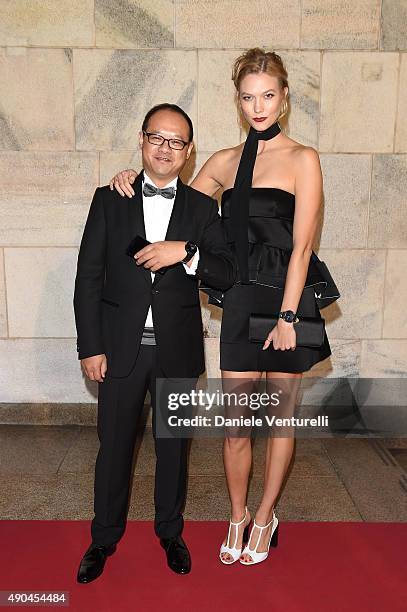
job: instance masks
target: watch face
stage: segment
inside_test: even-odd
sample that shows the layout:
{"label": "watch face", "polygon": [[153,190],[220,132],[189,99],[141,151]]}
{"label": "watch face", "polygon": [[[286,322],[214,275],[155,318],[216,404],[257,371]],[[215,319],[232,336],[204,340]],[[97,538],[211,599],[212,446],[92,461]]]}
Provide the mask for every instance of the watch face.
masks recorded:
{"label": "watch face", "polygon": [[291,322],[290,323],[294,321],[296,317],[295,313],[292,311],[286,311],[280,314],[283,316],[281,318],[287,322]]}
{"label": "watch face", "polygon": [[197,245],[193,244],[192,242],[188,241],[185,245],[185,250],[187,254],[183,261],[185,263],[189,262],[193,256],[194,256],[197,251]]}
{"label": "watch face", "polygon": [[188,255],[188,256],[192,256],[196,253],[197,249],[197,246],[191,242],[187,242],[185,246],[185,249]]}

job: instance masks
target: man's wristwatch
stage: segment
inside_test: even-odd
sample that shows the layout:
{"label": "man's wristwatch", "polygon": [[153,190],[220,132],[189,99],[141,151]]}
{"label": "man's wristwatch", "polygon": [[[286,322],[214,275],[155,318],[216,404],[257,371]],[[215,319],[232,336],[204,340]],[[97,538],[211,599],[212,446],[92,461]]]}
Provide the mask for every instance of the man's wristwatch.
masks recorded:
{"label": "man's wristwatch", "polygon": [[182,261],[182,263],[187,263],[190,261],[197,251],[197,245],[189,241],[187,241],[185,245],[186,255]]}
{"label": "man's wristwatch", "polygon": [[280,311],[279,314],[279,318],[281,318],[285,321],[289,323],[293,323],[297,322],[297,315],[293,311],[289,310],[285,311]]}

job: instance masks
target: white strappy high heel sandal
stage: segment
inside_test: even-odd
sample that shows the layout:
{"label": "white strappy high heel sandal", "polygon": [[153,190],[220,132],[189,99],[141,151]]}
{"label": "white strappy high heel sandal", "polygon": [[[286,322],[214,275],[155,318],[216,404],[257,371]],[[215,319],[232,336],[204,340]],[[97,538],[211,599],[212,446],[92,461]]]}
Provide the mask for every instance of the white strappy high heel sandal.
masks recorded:
{"label": "white strappy high heel sandal", "polygon": [[[242,548],[240,549],[236,548],[237,541],[238,537],[238,527],[244,523],[247,517],[247,506],[245,509],[245,515],[241,521],[236,523],[231,521],[229,523],[229,527],[227,539],[226,544],[222,544],[220,550],[219,557],[222,563],[227,565],[235,563],[239,558],[242,553]],[[231,530],[232,527],[235,527],[236,531],[233,547],[229,547]],[[248,539],[249,524],[245,528],[243,534],[243,539],[242,541],[244,545]],[[222,553],[227,553],[232,557],[233,561],[228,561],[222,558]]]}
{"label": "white strappy high heel sandal", "polygon": [[[246,554],[250,555],[252,561],[250,562],[240,559],[239,560],[242,565],[253,565],[261,562],[267,559],[270,546],[276,547],[278,543],[278,528],[279,522],[273,510],[273,516],[271,521],[267,525],[261,526],[258,525],[254,519],[253,523],[253,527],[248,544],[241,553],[242,555]],[[257,550],[263,531],[272,524],[272,526],[269,543],[266,552],[258,552]],[[250,548],[251,539],[255,528],[259,529],[259,532],[256,544],[254,548]]]}

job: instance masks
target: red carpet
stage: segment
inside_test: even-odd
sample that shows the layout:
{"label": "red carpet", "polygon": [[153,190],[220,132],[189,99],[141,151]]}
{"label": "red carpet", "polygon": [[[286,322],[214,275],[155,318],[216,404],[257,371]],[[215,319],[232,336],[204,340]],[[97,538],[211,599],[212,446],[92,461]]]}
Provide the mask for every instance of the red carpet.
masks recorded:
{"label": "red carpet", "polygon": [[152,524],[148,522],[131,522],[115,555],[108,559],[103,576],[90,585],[78,585],[75,580],[78,563],[89,542],[89,522],[28,521],[1,521],[0,526],[0,590],[70,591],[70,607],[65,609],[83,612],[128,612],[132,611],[196,612],[269,610],[273,612],[384,612],[406,611],[406,571],[407,525],[399,523],[281,523],[278,548],[272,551],[267,561],[255,567],[243,567],[238,563],[230,567],[223,566],[217,559],[217,549],[226,532],[226,523],[212,522],[187,522],[184,535],[192,554],[193,568],[191,574],[184,576],[175,575],[165,566],[165,555],[154,536]]}

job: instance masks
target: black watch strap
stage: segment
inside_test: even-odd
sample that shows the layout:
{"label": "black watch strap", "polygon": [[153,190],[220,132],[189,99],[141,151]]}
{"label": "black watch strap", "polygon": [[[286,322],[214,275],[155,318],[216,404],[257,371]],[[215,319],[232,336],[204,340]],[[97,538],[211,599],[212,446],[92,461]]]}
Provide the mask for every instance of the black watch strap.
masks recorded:
{"label": "black watch strap", "polygon": [[183,258],[182,263],[187,263],[190,261],[197,251],[197,245],[189,241],[187,241],[185,245],[186,255],[184,259]]}

